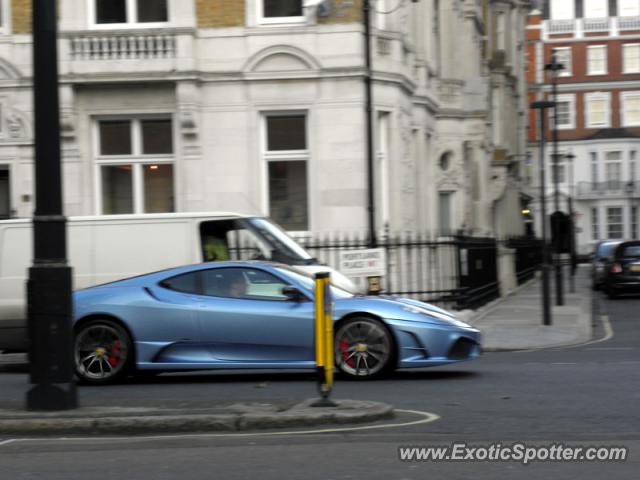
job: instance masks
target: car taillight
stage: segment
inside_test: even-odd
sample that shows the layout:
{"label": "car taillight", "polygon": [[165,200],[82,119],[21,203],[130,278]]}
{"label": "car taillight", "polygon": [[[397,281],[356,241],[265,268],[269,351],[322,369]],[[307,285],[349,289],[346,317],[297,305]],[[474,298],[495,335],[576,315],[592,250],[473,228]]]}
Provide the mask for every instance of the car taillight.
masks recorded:
{"label": "car taillight", "polygon": [[614,263],[611,268],[611,273],[622,273],[622,268],[620,264],[618,263]]}

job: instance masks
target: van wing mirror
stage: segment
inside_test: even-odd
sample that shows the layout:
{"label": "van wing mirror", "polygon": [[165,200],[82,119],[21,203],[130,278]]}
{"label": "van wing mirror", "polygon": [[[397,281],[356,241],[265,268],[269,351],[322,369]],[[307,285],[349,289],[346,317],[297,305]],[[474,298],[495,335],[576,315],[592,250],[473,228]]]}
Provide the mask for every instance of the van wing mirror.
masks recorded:
{"label": "van wing mirror", "polygon": [[286,286],[282,288],[282,293],[286,296],[288,300],[297,302],[304,301],[306,297],[298,288],[291,286]]}

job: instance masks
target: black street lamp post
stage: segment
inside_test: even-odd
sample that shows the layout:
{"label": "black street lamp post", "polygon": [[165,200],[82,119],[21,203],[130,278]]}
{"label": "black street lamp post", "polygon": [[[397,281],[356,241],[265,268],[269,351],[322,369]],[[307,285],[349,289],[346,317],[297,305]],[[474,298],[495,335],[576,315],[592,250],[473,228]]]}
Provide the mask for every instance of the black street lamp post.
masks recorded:
{"label": "black street lamp post", "polygon": [[540,136],[539,155],[539,159],[540,185],[539,190],[541,210],[540,215],[542,234],[542,296],[543,318],[543,325],[552,325],[550,293],[549,270],[549,256],[547,226],[546,202],[545,143],[545,122],[546,110],[555,106],[555,102],[545,101],[538,101],[531,104],[531,108],[539,109],[539,132]]}
{"label": "black street lamp post", "polygon": [[[555,52],[552,52],[551,63],[545,65],[545,70],[551,71],[553,107],[554,112],[553,137],[553,164],[554,200],[554,208],[555,212],[560,213],[558,166],[559,155],[558,150],[558,127],[557,94],[557,80],[558,72],[564,69],[563,65],[557,62]],[[556,293],[556,305],[560,306],[564,305],[563,290],[563,278],[561,260],[561,244],[559,236],[556,236],[554,243],[554,249],[555,257],[554,261],[556,282],[555,281]]]}
{"label": "black street lamp post", "polygon": [[577,266],[576,248],[575,227],[575,214],[573,206],[574,173],[574,163],[575,155],[569,152],[565,157],[568,164],[568,187],[567,200],[569,216],[569,237],[570,253],[570,292],[575,294],[575,277]]}
{"label": "black street lamp post", "polygon": [[66,221],[62,211],[62,190],[57,55],[56,0],[39,0],[33,2],[32,18],[33,22],[33,76],[35,131],[35,174],[36,206],[33,220],[34,264],[29,270],[28,291],[28,319],[30,382],[35,385],[27,392],[26,405],[28,410],[61,410],[74,408],[78,405],[73,373],[71,314],[71,296],[72,282],[71,269],[66,262]]}
{"label": "black street lamp post", "polygon": [[637,233],[635,230],[634,225],[636,221],[633,210],[633,197],[635,190],[635,184],[633,180],[629,180],[625,187],[625,192],[627,195],[629,202],[629,215],[630,223],[629,227],[631,233],[630,237],[635,240],[637,237]]}
{"label": "black street lamp post", "polygon": [[371,9],[370,0],[363,0],[362,13],[363,11],[365,56],[365,63],[366,129],[367,174],[367,182],[368,186],[367,197],[367,207],[369,238],[368,243],[369,248],[375,248],[377,245],[377,241],[375,219],[375,195],[374,191],[375,181],[374,173],[373,119],[372,80],[371,37],[370,31],[371,27]]}

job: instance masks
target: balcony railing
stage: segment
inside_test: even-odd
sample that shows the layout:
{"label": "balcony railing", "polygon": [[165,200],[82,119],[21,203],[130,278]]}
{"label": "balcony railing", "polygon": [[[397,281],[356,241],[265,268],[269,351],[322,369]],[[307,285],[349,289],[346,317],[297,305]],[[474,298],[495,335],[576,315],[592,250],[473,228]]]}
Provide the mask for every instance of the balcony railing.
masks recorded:
{"label": "balcony railing", "polygon": [[634,197],[640,195],[640,183],[637,182],[617,180],[608,180],[610,181],[598,182],[580,182],[577,184],[576,195],[578,197]]}
{"label": "balcony railing", "polygon": [[176,40],[175,35],[171,34],[141,33],[129,34],[82,34],[69,37],[71,60],[116,60],[133,59],[137,60],[174,58],[176,54]]}
{"label": "balcony railing", "polygon": [[545,35],[571,34],[579,38],[589,33],[601,33],[604,35],[617,35],[620,31],[640,30],[640,16],[623,16],[619,17],[586,18],[559,20],[549,20],[544,22]]}
{"label": "balcony railing", "polygon": [[569,20],[550,20],[548,26],[549,24],[549,33],[554,34],[573,33],[575,29],[575,21],[571,19]]}
{"label": "balcony railing", "polygon": [[597,32],[608,31],[610,28],[610,22],[609,18],[605,17],[606,18],[587,18],[583,19],[583,32]]}
{"label": "balcony railing", "polygon": [[619,30],[640,30],[640,17],[618,17],[618,26]]}

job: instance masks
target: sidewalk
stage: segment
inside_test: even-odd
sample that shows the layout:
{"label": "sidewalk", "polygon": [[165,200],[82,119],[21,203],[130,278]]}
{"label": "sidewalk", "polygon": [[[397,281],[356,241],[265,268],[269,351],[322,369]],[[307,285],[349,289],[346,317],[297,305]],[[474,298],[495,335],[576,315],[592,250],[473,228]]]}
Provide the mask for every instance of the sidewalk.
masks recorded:
{"label": "sidewalk", "polygon": [[483,332],[483,350],[490,351],[532,349],[577,344],[590,340],[592,333],[592,294],[589,275],[589,266],[580,265],[575,276],[575,293],[569,293],[569,269],[564,270],[565,300],[564,306],[555,306],[554,272],[550,272],[551,288],[551,302],[552,306],[551,325],[543,326],[541,281],[539,277],[522,285],[509,295],[493,302],[477,311],[466,313],[462,315],[467,321]]}

